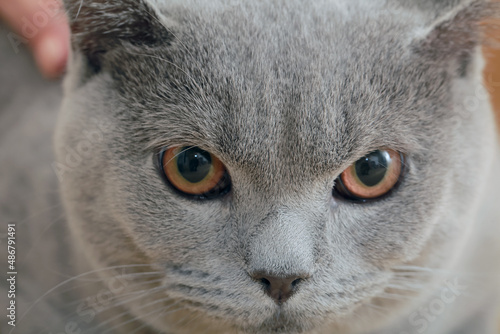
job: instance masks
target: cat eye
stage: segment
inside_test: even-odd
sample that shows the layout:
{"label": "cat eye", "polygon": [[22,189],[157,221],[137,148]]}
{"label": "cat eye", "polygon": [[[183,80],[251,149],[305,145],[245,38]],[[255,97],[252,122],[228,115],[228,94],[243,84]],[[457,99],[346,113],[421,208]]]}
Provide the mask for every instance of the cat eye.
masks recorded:
{"label": "cat eye", "polygon": [[338,178],[334,189],[334,193],[344,198],[351,200],[364,202],[382,197],[390,192],[400,181],[403,171],[403,166],[404,158],[402,154],[390,149],[385,149],[372,152],[357,161],[343,172]]}
{"label": "cat eye", "polygon": [[161,152],[159,156],[161,171],[166,180],[174,189],[183,194],[198,199],[211,199],[227,193],[230,189],[231,184],[229,176],[225,167],[219,159],[210,153],[197,147],[179,147],[167,148]]}

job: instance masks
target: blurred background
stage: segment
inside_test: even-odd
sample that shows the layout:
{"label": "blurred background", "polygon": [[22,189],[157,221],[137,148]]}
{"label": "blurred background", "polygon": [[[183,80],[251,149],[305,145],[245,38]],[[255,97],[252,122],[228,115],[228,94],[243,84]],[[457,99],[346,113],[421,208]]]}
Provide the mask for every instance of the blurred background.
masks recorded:
{"label": "blurred background", "polygon": [[[493,105],[496,113],[497,124],[500,132],[500,17],[498,20],[485,21],[487,39],[484,48],[484,52],[487,62],[484,73],[486,89],[491,93]],[[500,3],[500,0],[495,1]]]}

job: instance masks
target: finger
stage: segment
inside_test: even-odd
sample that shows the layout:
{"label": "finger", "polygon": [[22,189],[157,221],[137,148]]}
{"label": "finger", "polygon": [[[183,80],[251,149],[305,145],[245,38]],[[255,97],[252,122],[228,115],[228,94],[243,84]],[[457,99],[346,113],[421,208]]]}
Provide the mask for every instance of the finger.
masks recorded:
{"label": "finger", "polygon": [[[37,4],[37,2],[32,0],[0,0],[0,14],[1,18],[7,22],[17,33],[22,33],[22,28],[24,23],[24,19],[32,18],[36,12],[41,9]],[[25,38],[28,36],[24,36]]]}
{"label": "finger", "polygon": [[69,30],[65,15],[58,0],[0,0],[0,15],[11,25],[15,32],[22,36],[28,43],[32,49],[36,61],[40,69],[45,76],[52,78],[61,74],[64,69],[69,50]]}
{"label": "finger", "polygon": [[63,15],[62,17],[48,26],[41,32],[39,37],[34,39],[32,45],[34,55],[39,68],[44,75],[49,78],[57,78],[65,69],[69,51],[69,29],[65,18]]}

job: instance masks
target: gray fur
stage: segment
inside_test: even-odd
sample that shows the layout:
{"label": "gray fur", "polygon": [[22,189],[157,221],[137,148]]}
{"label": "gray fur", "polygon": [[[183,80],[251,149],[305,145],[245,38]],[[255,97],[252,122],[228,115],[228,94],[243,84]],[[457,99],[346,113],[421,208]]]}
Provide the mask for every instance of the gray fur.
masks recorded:
{"label": "gray fur", "polygon": [[[59,333],[71,319],[86,333],[116,332],[209,333],[415,333],[424,325],[414,313],[433,304],[450,281],[464,288],[439,316],[427,321],[427,333],[453,333],[464,328],[483,333],[494,316],[477,316],[497,306],[499,268],[495,261],[500,253],[497,199],[500,179],[492,170],[499,161],[499,151],[489,99],[479,93],[482,86],[479,20],[496,12],[483,1],[370,1],[282,0],[240,1],[136,1],[66,0],[73,32],[71,57],[55,137],[56,158],[41,165],[53,168],[59,180],[71,247],[60,246],[72,266],[54,270],[73,278],[47,296],[42,293],[57,284],[38,281],[28,299],[39,299],[52,307],[35,305],[12,333],[40,333],[35,315],[52,308],[62,319],[47,329]],[[233,184],[229,195],[211,201],[194,201],[178,195],[161,180],[154,161],[161,148],[174,145],[195,145],[216,154],[227,167]],[[342,171],[370,151],[388,146],[407,155],[405,180],[389,197],[365,205],[332,198],[333,182]],[[281,276],[299,273],[309,275],[289,301],[279,308],[248,273],[266,271]],[[108,292],[111,300],[94,313],[87,303],[78,309],[78,300]],[[42,255],[26,271],[35,269],[35,263],[58,269],[62,262],[52,254]],[[14,154],[19,148],[2,144],[2,154]],[[0,195],[8,196],[9,183],[2,182]],[[28,211],[8,219],[20,220]],[[64,297],[60,289],[73,287]],[[116,289],[119,276],[124,289]],[[15,173],[9,165],[4,173]],[[56,299],[63,296],[67,305]]]}

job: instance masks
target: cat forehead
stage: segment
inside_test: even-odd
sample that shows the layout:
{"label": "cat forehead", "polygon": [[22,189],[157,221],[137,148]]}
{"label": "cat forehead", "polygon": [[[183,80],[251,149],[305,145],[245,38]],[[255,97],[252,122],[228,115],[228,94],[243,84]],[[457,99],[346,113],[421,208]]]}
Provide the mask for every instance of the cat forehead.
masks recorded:
{"label": "cat forehead", "polygon": [[[423,88],[438,93],[421,75],[416,79],[411,77],[413,70],[408,48],[409,35],[414,31],[401,19],[384,19],[392,16],[377,2],[357,12],[359,2],[315,2],[311,4],[301,1],[274,2],[257,1],[235,6],[212,5],[195,11],[185,5],[163,9],[176,20],[172,31],[175,37],[170,46],[152,51],[140,60],[130,60],[130,69],[122,80],[135,89],[129,96],[149,94],[149,105],[155,105],[141,114],[141,124],[147,124],[147,130],[139,129],[149,141],[149,145],[157,147],[170,143],[183,143],[203,146],[232,160],[259,165],[270,164],[263,149],[277,160],[293,164],[300,157],[316,169],[339,167],[349,158],[365,154],[378,147],[406,148],[417,142],[408,122],[418,123],[418,113],[414,113],[416,91]],[[154,78],[140,78],[141,74],[154,75]],[[153,91],[144,91],[151,88],[151,82],[157,82]]]}
{"label": "cat forehead", "polygon": [[415,27],[427,21],[422,12],[409,10],[385,0],[319,1],[288,0],[238,1],[214,1],[208,2],[189,0],[180,2],[169,1],[160,6],[167,21],[172,22],[182,32],[191,37],[190,41],[199,43],[205,46],[243,52],[250,48],[266,57],[284,57],[287,50],[294,51],[293,55],[297,54],[295,62],[301,54],[306,54],[310,51],[334,52],[344,48],[347,53],[352,48],[362,48],[368,38],[379,39],[405,40],[410,41]]}

